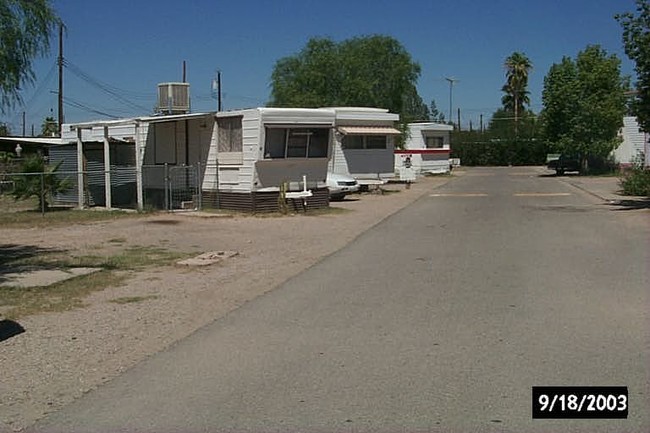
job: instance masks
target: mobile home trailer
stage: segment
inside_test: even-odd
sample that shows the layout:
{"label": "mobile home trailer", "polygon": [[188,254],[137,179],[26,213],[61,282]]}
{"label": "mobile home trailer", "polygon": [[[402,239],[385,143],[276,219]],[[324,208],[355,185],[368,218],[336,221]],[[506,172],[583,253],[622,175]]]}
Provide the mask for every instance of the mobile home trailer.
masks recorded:
{"label": "mobile home trailer", "polygon": [[450,135],[453,128],[451,125],[429,122],[419,122],[408,124],[408,136],[405,144],[404,149],[396,150],[394,160],[395,170],[399,172],[403,167],[408,166],[412,168],[416,175],[420,175],[430,173],[448,173],[450,170]]}

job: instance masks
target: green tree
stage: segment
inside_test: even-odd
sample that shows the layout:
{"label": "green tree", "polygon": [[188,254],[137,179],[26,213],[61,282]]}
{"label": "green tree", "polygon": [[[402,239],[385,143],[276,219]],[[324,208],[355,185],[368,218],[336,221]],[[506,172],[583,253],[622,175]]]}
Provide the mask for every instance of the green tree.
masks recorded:
{"label": "green tree", "polygon": [[59,134],[58,127],[58,123],[53,116],[47,116],[44,120],[41,126],[41,132],[40,137],[51,137],[55,136]]}
{"label": "green tree", "polygon": [[430,112],[430,120],[434,122],[441,123],[445,123],[446,121],[444,113],[437,108],[437,105],[434,99],[432,99],[429,112]]}
{"label": "green tree", "polygon": [[10,136],[10,129],[8,125],[6,123],[2,122],[1,124],[0,122],[0,136]]}
{"label": "green tree", "polygon": [[21,200],[36,196],[39,200],[39,209],[47,210],[52,196],[55,194],[64,192],[70,188],[71,184],[70,180],[66,178],[62,179],[56,174],[62,162],[52,166],[46,164],[44,158],[40,155],[33,154],[26,157],[21,166],[20,171],[23,174],[14,176],[14,189],[12,193],[16,200]]}
{"label": "green tree", "polygon": [[639,123],[644,131],[650,131],[650,2],[647,0],[636,0],[636,6],[637,15],[630,13],[616,15],[617,20],[621,25],[623,29],[623,39],[625,51],[629,58],[635,62],[635,70],[637,74],[638,81],[636,85],[637,94],[632,106],[632,111],[637,117]]}
{"label": "green tree", "polygon": [[487,127],[486,136],[495,149],[501,149],[497,152],[493,150],[495,165],[523,165],[543,163],[546,150],[545,143],[539,139],[537,116],[531,110],[525,110],[519,114],[519,118],[515,119],[512,112],[502,107],[493,114]]}
{"label": "green tree", "polygon": [[404,119],[418,119],[428,114],[428,109],[416,91],[416,83],[421,71],[419,64],[413,61],[410,55],[398,41],[388,36],[377,35],[353,38],[337,43],[327,38],[312,38],[298,54],[278,60],[272,74],[271,106],[286,107],[360,106],[385,108],[400,115]]}
{"label": "green tree", "polygon": [[33,59],[47,53],[49,49],[49,38],[54,27],[60,22],[50,5],[48,0],[0,0],[0,73],[0,111],[4,113],[9,108],[20,101],[20,90],[23,85],[33,82],[35,77],[32,67]]}
{"label": "green tree", "polygon": [[565,56],[560,63],[552,65],[544,79],[542,120],[545,138],[554,150],[579,156],[582,162],[583,172],[588,171],[588,162],[590,158],[606,159],[619,143],[617,135],[626,111],[626,103],[625,92],[628,87],[628,80],[620,75],[620,60],[614,55],[608,55],[600,46],[588,46],[585,50],[580,52],[575,60]]}
{"label": "green tree", "polygon": [[525,106],[530,104],[528,88],[528,79],[530,71],[532,68],[532,63],[525,54],[519,52],[515,52],[506,58],[504,65],[506,69],[506,82],[502,89],[505,94],[502,98],[502,103],[505,110],[512,112],[514,115],[515,131],[516,130],[518,121],[521,114],[525,113]]}

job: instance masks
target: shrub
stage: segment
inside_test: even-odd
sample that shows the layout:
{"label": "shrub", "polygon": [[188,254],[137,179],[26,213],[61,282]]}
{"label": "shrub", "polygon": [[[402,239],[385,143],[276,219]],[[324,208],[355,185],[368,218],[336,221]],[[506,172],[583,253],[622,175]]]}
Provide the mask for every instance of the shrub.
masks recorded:
{"label": "shrub", "polygon": [[39,208],[44,211],[49,208],[49,200],[52,195],[64,192],[71,187],[71,183],[69,179],[62,179],[55,174],[62,162],[60,162],[54,166],[48,166],[42,156],[38,155],[30,155],[24,160],[20,169],[22,174],[13,176],[15,185],[13,192],[14,198],[17,200],[26,199],[35,196],[39,198]]}
{"label": "shrub", "polygon": [[625,195],[644,196],[650,196],[650,169],[644,167],[643,162],[644,159],[642,155],[635,161],[633,168],[625,172],[620,180],[622,190]]}

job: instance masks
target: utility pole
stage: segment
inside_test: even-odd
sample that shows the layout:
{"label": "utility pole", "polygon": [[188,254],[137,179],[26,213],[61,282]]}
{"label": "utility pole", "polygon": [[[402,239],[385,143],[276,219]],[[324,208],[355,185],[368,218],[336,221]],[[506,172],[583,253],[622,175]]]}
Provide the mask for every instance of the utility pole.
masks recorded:
{"label": "utility pole", "polygon": [[485,132],[483,130],[483,114],[480,114],[480,131],[481,133]]}
{"label": "utility pole", "polygon": [[449,82],[449,90],[450,88],[449,97],[449,121],[453,123],[453,119],[452,115],[453,111],[452,109],[453,105],[453,85],[460,80],[458,80],[452,77],[445,77],[445,80]]}
{"label": "utility pole", "polygon": [[457,109],[458,113],[458,131],[461,131],[461,109],[459,108]]}
{"label": "utility pole", "polygon": [[218,111],[222,111],[222,87],[221,76],[221,72],[220,69],[217,73],[217,77],[218,97]]}
{"label": "utility pole", "polygon": [[59,45],[58,68],[58,130],[59,136],[61,136],[63,121],[64,123],[63,100],[63,23],[60,23],[59,28]]}
{"label": "utility pole", "polygon": [[23,111],[22,116],[22,136],[25,137],[26,135],[26,113],[27,112]]}
{"label": "utility pole", "polygon": [[212,97],[217,99],[217,110],[222,112],[222,92],[221,71],[217,70],[215,79],[212,82]]}

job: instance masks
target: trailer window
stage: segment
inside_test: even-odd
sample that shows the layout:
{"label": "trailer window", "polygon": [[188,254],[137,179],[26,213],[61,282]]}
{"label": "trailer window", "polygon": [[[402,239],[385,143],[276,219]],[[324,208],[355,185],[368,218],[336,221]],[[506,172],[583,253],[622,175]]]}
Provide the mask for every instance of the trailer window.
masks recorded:
{"label": "trailer window", "polygon": [[329,128],[286,128],[266,127],[265,150],[265,158],[269,159],[284,158],[326,158],[328,153],[329,135]]}
{"label": "trailer window", "polygon": [[218,132],[218,148],[219,152],[243,152],[242,120],[242,116],[232,116],[234,117],[217,118]]}
{"label": "trailer window", "polygon": [[386,136],[376,135],[366,136],[366,148],[369,149],[386,149],[387,145],[387,138]]}
{"label": "trailer window", "polygon": [[387,136],[383,135],[346,135],[343,139],[342,144],[345,149],[387,149]]}
{"label": "trailer window", "polygon": [[426,141],[426,148],[443,148],[444,146],[444,141],[443,137],[427,136],[429,137],[425,137]]}
{"label": "trailer window", "polygon": [[285,158],[286,136],[286,129],[274,128],[266,128],[265,158]]}
{"label": "trailer window", "polygon": [[329,136],[329,129],[324,128],[312,129],[313,133],[310,138],[308,153],[308,158],[326,158],[328,154]]}
{"label": "trailer window", "polygon": [[342,144],[345,149],[364,149],[364,136],[360,135],[346,135],[343,139]]}

